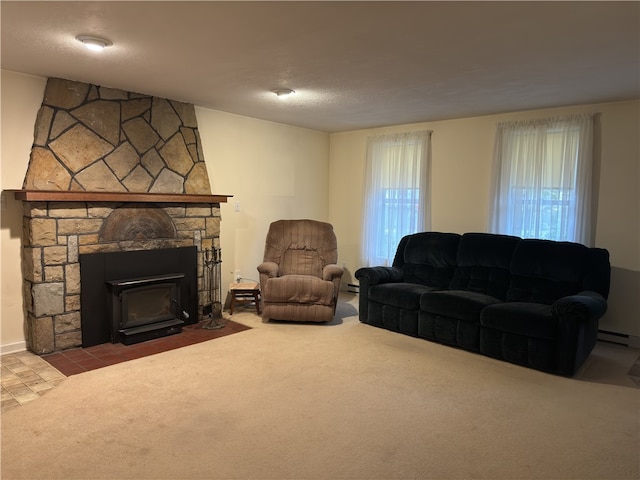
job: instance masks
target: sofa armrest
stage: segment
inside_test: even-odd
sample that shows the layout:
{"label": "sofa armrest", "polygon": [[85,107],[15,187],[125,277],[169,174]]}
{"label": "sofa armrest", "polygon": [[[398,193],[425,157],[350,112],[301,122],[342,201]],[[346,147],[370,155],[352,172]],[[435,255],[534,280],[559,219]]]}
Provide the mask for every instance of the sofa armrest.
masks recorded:
{"label": "sofa armrest", "polygon": [[599,319],[607,312],[607,302],[603,296],[593,291],[583,291],[576,295],[569,296],[558,299],[552,306],[552,313],[558,319],[557,366],[557,373],[571,377],[584,362],[596,344],[597,339]]}
{"label": "sofa armrest", "polygon": [[555,317],[562,318],[568,316],[579,316],[585,319],[598,319],[606,313],[607,309],[607,302],[602,295],[592,291],[583,291],[576,295],[569,296],[558,299],[552,306],[552,311]]}
{"label": "sofa armrest", "polygon": [[404,278],[403,271],[397,268],[391,267],[378,266],[376,267],[364,267],[357,270],[354,275],[359,281],[359,318],[361,322],[368,323],[368,301],[369,288],[376,285],[387,283],[395,283],[402,282]]}
{"label": "sofa armrest", "polygon": [[390,267],[379,266],[375,267],[364,267],[359,269],[355,272],[355,276],[361,283],[365,280],[368,286],[372,286],[385,283],[393,283],[402,282],[404,278],[404,272],[398,268]]}

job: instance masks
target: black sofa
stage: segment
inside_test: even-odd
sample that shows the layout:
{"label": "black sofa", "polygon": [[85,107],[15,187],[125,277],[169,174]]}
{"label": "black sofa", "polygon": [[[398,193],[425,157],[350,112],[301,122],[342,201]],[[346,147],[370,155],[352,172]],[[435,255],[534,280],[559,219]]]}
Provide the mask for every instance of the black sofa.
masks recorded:
{"label": "black sofa", "polygon": [[424,232],[406,236],[401,240],[391,267],[367,267],[358,269],[354,275],[359,281],[359,318],[362,322],[397,332],[461,348],[527,367],[564,376],[571,376],[578,370],[595,346],[599,319],[606,313],[610,281],[609,254],[607,250],[569,242],[560,242],[484,233],[468,233],[461,235],[453,233]]}

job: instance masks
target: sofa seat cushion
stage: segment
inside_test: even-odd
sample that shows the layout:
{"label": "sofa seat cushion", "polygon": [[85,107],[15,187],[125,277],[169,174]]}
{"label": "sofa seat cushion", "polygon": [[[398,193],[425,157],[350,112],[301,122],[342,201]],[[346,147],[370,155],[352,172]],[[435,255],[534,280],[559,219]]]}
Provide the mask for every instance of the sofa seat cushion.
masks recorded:
{"label": "sofa seat cushion", "polygon": [[421,310],[429,313],[465,321],[478,323],[480,320],[480,312],[487,306],[503,302],[491,296],[480,293],[461,290],[452,290],[448,291],[438,291],[428,292],[422,295],[420,301],[420,306]]}
{"label": "sofa seat cushion", "polygon": [[317,277],[308,275],[285,275],[279,277],[269,278],[265,286],[263,294],[263,301],[270,303],[289,303],[308,304],[329,305],[333,305],[334,287],[333,282],[323,280]]}
{"label": "sofa seat cushion", "polygon": [[418,310],[420,306],[420,297],[423,293],[428,292],[434,289],[428,286],[409,283],[388,283],[372,286],[369,291],[369,300],[379,303],[407,310]]}
{"label": "sofa seat cushion", "polygon": [[551,340],[556,338],[558,325],[556,320],[552,313],[552,307],[548,305],[524,302],[511,302],[487,306],[481,313],[480,320],[481,326],[492,329],[532,338],[549,339]]}

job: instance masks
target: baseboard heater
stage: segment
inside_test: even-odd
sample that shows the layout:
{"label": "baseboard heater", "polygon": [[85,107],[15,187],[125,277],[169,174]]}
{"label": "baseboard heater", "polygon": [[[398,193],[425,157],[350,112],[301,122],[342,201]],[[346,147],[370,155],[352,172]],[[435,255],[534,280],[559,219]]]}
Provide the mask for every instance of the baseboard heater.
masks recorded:
{"label": "baseboard heater", "polygon": [[347,287],[346,290],[348,293],[359,294],[359,285],[350,283],[347,283]]}
{"label": "baseboard heater", "polygon": [[634,348],[640,348],[640,337],[638,336],[631,335],[608,331],[602,330],[598,330],[598,340],[603,341],[608,343],[612,343],[629,347]]}

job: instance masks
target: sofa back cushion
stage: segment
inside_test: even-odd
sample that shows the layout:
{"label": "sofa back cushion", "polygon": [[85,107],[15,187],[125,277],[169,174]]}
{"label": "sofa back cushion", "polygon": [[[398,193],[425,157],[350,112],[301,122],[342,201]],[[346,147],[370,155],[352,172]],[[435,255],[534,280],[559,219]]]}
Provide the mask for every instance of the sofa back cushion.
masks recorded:
{"label": "sofa back cushion", "polygon": [[589,267],[583,280],[583,290],[594,291],[600,293],[606,299],[608,298],[610,287],[611,268],[609,254],[608,250],[601,248],[588,248],[587,263]]}
{"label": "sofa back cushion", "polygon": [[520,238],[513,236],[483,233],[466,233],[461,238],[457,254],[457,267],[449,286],[450,290],[463,290],[485,294],[504,301],[510,282],[510,268],[513,252]]}
{"label": "sofa back cushion", "polygon": [[593,249],[577,243],[532,239],[524,239],[517,244],[511,262],[511,279],[506,298],[507,301],[518,301],[551,304],[561,297],[576,294],[584,290],[593,290],[607,297],[609,288],[610,269],[607,250]]}
{"label": "sofa back cushion", "polygon": [[447,289],[455,270],[457,251],[461,236],[455,233],[423,232],[403,237],[399,245],[394,259],[393,266],[402,269],[404,273],[404,281],[408,283],[415,283],[441,289]]}

